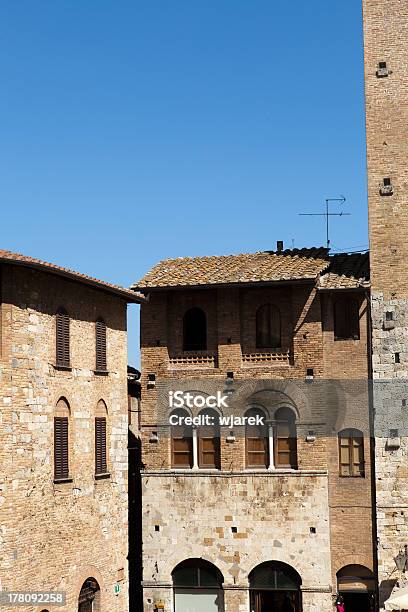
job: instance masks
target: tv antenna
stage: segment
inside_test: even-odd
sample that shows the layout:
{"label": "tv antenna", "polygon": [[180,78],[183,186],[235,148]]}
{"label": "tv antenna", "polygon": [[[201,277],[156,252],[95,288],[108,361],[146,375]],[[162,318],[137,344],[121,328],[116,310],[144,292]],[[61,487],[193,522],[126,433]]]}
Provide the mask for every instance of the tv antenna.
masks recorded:
{"label": "tv antenna", "polygon": [[333,213],[329,212],[329,205],[334,202],[337,202],[341,204],[345,204],[346,198],[342,196],[338,198],[326,198],[325,205],[326,209],[324,213],[299,213],[299,216],[322,216],[326,218],[326,245],[328,249],[330,248],[329,229],[329,217],[334,216],[340,216],[338,217],[346,216],[350,216],[350,213],[346,213],[342,212],[338,213]]}

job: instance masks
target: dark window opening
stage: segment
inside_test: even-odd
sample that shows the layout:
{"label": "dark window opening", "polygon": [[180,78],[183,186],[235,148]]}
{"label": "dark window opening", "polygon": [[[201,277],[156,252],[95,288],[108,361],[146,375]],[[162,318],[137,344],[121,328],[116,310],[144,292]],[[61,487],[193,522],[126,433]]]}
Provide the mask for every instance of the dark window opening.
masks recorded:
{"label": "dark window opening", "polygon": [[357,341],[360,337],[359,304],[358,301],[352,298],[348,298],[344,297],[337,300],[334,305],[334,334],[335,340],[353,339]]}
{"label": "dark window opening", "polygon": [[281,347],[281,327],[280,312],[278,308],[271,304],[266,304],[257,309],[256,315],[256,348],[267,349]]}
{"label": "dark window opening", "polygon": [[383,185],[386,186],[391,186],[391,179],[388,177],[383,179]]}
{"label": "dark window opening", "polygon": [[206,316],[204,312],[201,308],[195,307],[186,311],[183,318],[183,350],[188,351],[207,350],[207,325]]}

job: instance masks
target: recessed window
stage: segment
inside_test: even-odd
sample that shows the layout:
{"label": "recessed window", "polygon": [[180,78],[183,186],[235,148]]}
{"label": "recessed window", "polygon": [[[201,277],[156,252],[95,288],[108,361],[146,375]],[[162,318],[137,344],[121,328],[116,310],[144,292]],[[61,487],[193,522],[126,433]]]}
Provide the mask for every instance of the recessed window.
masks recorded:
{"label": "recessed window", "polygon": [[95,419],[95,476],[99,476],[108,472],[107,465],[107,410],[105,401],[101,400],[98,402]]}
{"label": "recessed window", "polygon": [[388,177],[387,177],[383,179],[383,184],[385,187],[390,186],[391,186],[391,179]]}
{"label": "recessed window", "polygon": [[276,425],[275,428],[275,442],[274,446],[275,450],[275,467],[280,468],[286,468],[297,469],[297,445],[296,422],[296,418],[294,412],[289,408],[284,407],[279,409],[275,414]]}
{"label": "recessed window", "polygon": [[359,303],[356,299],[348,297],[343,297],[336,300],[334,304],[334,334],[335,340],[340,340],[351,339],[358,340],[360,337],[359,305]]}
{"label": "recessed window", "polygon": [[96,371],[106,371],[107,367],[106,350],[106,326],[105,322],[101,317],[96,321],[95,330],[96,354]]}
{"label": "recessed window", "polygon": [[56,314],[56,365],[62,367],[70,367],[70,321],[68,313],[64,308],[60,308]]}
{"label": "recessed window", "polygon": [[264,424],[247,424],[245,433],[246,449],[246,467],[253,468],[265,468],[269,466],[269,445],[268,428],[266,424],[266,419],[265,414],[262,410],[255,408],[250,408],[245,414],[246,417],[255,417],[254,422],[262,423]]}
{"label": "recessed window", "polygon": [[56,406],[54,420],[54,481],[69,479],[69,422],[70,410],[69,405],[65,398],[60,398]]}
{"label": "recessed window", "polygon": [[342,431],[338,434],[339,450],[339,460],[340,476],[353,477],[365,477],[364,449],[364,441],[363,434],[361,431],[354,429],[347,429]]}
{"label": "recessed window", "polygon": [[[171,445],[172,467],[177,468],[193,468],[193,432],[192,427],[184,424],[171,426]],[[189,417],[188,412],[182,409],[178,409],[171,414],[180,417]],[[179,419],[179,423],[183,423],[183,419]]]}
{"label": "recessed window", "polygon": [[183,350],[188,351],[207,350],[207,325],[206,316],[203,310],[197,307],[193,307],[186,311],[183,318]]}
{"label": "recessed window", "polygon": [[204,425],[199,427],[197,432],[198,442],[198,467],[204,469],[220,469],[221,458],[220,455],[220,429],[218,423],[218,413],[214,410],[208,409],[199,413],[199,416],[208,416],[209,425]]}
{"label": "recessed window", "polygon": [[266,304],[257,309],[256,315],[256,348],[264,349],[279,348],[281,347],[281,321],[279,308],[272,304]]}
{"label": "recessed window", "polygon": [[394,357],[395,359],[395,363],[399,364],[400,362],[400,353],[396,352],[398,353],[395,353]]}
{"label": "recessed window", "polygon": [[394,319],[394,313],[391,311],[387,311],[386,314],[386,321],[393,321]]}

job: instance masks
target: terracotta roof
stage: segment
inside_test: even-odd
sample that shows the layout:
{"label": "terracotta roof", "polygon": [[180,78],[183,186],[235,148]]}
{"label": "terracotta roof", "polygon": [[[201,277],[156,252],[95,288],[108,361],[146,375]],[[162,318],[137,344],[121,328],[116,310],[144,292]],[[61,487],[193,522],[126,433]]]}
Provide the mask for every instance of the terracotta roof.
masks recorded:
{"label": "terracotta roof", "polygon": [[156,265],[139,281],[134,284],[132,288],[141,290],[190,286],[227,285],[236,284],[249,284],[291,280],[315,280],[319,274],[329,266],[328,255],[328,250],[324,248],[306,248],[276,252],[270,251],[226,256],[188,257],[164,260]]}
{"label": "terracotta roof", "polygon": [[141,302],[145,299],[143,295],[139,294],[132,290],[124,288],[120,286],[105,282],[69,269],[50,263],[37,259],[8,251],[0,249],[0,263],[9,263],[37,269],[64,277],[93,287],[118,296],[124,299],[128,302]]}
{"label": "terracotta roof", "polygon": [[330,266],[326,272],[320,276],[318,285],[320,289],[349,289],[361,287],[369,287],[370,283],[369,276],[369,252],[364,253],[338,254],[330,256]]}

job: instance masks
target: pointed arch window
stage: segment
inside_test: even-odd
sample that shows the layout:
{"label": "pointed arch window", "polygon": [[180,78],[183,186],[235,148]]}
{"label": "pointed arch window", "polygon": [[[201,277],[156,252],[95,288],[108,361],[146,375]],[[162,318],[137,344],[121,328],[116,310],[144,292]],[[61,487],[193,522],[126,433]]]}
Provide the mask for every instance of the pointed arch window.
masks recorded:
{"label": "pointed arch window", "polygon": [[56,406],[54,420],[54,481],[62,481],[70,479],[69,472],[69,422],[70,410],[69,405],[65,398],[60,398]]}
{"label": "pointed arch window", "polygon": [[98,402],[95,419],[95,477],[108,476],[107,459],[107,410],[105,401],[101,400]]}
{"label": "pointed arch window", "polygon": [[256,313],[256,348],[264,349],[277,348],[281,348],[281,318],[279,309],[274,304],[266,304],[260,307],[259,307]]}
{"label": "pointed arch window", "polygon": [[183,318],[183,351],[190,351],[207,350],[207,322],[205,313],[201,308],[193,307],[186,311]]}
{"label": "pointed arch window", "polygon": [[59,308],[56,314],[56,365],[60,367],[64,367],[68,368],[70,365],[70,320],[67,311],[63,308]]}

